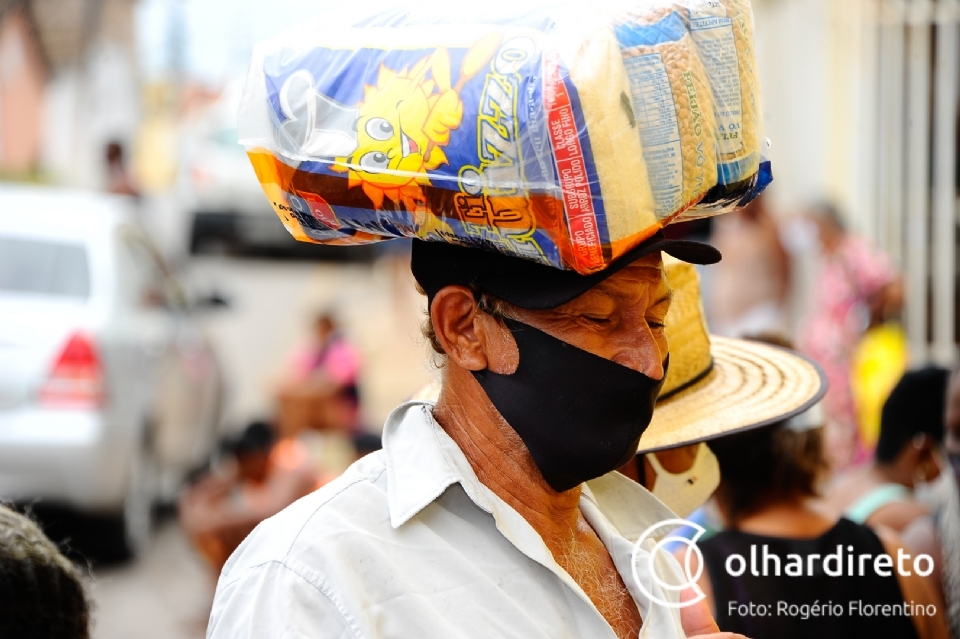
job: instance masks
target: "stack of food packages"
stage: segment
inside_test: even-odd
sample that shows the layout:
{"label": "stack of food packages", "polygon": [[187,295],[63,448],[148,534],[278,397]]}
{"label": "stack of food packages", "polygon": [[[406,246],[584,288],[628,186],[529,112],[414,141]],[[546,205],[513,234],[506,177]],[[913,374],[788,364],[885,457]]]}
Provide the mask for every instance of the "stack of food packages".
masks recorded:
{"label": "stack of food packages", "polygon": [[397,9],[368,16],[325,16],[257,45],[239,115],[240,134],[266,195],[291,233],[300,240],[349,245],[405,236],[477,246],[583,273],[596,272],[668,223],[725,212],[754,198],[771,180],[760,122],[760,90],[754,47],[752,11],[748,0],[620,0],[595,7],[582,3],[526,8],[521,14],[494,10],[466,16],[440,4]]}

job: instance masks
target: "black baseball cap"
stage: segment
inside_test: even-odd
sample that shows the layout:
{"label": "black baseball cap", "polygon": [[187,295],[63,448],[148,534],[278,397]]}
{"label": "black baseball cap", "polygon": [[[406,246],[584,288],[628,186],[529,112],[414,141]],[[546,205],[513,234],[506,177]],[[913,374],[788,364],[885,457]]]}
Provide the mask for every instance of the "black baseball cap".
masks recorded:
{"label": "black baseball cap", "polygon": [[604,270],[584,276],[572,270],[563,270],[528,260],[478,248],[449,244],[444,242],[413,240],[411,266],[414,277],[427,294],[429,306],[438,291],[445,286],[461,285],[479,289],[518,307],[535,310],[555,308],[572,300],[638,259],[656,251],[663,251],[680,260],[695,264],[713,264],[721,260],[721,253],[711,245],[690,240],[670,239],[658,232],[620,257]]}

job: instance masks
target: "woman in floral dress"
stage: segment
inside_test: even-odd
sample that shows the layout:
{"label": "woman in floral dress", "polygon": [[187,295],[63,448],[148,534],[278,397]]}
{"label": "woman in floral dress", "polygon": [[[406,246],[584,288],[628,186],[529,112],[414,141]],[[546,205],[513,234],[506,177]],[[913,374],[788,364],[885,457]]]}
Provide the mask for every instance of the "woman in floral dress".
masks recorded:
{"label": "woman in floral dress", "polygon": [[828,421],[825,432],[825,450],[832,470],[838,471],[865,460],[869,455],[860,438],[850,379],[852,356],[867,328],[897,313],[902,305],[903,297],[901,279],[891,259],[859,237],[847,232],[836,209],[827,203],[813,207],[810,213],[818,228],[821,251],[820,266],[808,314],[800,328],[799,349],[822,365],[829,381],[829,388],[824,403]]}

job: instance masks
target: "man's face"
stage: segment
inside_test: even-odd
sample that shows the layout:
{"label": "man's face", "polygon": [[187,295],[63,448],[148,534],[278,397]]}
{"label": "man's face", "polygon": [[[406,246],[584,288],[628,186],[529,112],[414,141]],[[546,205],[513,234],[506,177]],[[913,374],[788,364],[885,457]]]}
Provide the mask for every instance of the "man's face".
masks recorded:
{"label": "man's face", "polygon": [[660,255],[656,253],[637,260],[570,302],[554,309],[538,311],[514,309],[518,319],[572,345],[640,372],[652,379],[659,380],[664,376],[663,366],[668,350],[663,328],[663,322],[670,304],[671,295],[662,266]]}

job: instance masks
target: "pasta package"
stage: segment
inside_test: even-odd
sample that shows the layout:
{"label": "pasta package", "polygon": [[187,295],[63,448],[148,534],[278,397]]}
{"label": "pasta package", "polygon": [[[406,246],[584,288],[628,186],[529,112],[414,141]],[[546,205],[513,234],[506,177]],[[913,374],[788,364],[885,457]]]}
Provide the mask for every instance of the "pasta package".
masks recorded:
{"label": "pasta package", "polygon": [[[768,162],[764,163],[759,72],[753,42],[753,18],[749,0],[688,0],[688,11],[690,33],[707,73],[713,93],[714,109],[717,122],[718,158],[718,184],[713,193],[704,200],[698,208],[709,212],[711,208],[722,210],[731,203],[745,204],[764,188],[772,179]],[[703,216],[694,213],[688,217]]]}
{"label": "pasta package", "polygon": [[654,37],[678,33],[675,22],[682,19],[700,67],[705,74],[710,93],[716,144],[717,174],[716,182],[700,201],[680,213],[673,221],[681,221],[718,214],[738,205],[745,205],[772,181],[770,163],[765,157],[766,146],[762,131],[759,74],[753,42],[753,18],[749,0],[682,0],[639,11],[632,7],[625,11],[623,20],[647,30],[654,28]]}
{"label": "pasta package", "polygon": [[[600,270],[667,224],[686,215],[720,213],[762,189],[757,151],[759,125],[750,121],[752,138],[732,152],[721,136],[732,126],[715,100],[734,90],[753,99],[736,122],[757,117],[758,85],[741,81],[740,74],[756,67],[735,65],[734,78],[713,73],[693,29],[704,1],[627,0],[599,9],[571,3],[525,6],[522,11],[494,3],[469,11],[438,2],[362,14],[351,8],[323,16],[256,46],[238,119],[241,137],[265,193],[286,227],[298,240],[349,245],[406,236],[479,247],[586,274]],[[736,16],[750,13],[742,0],[724,0]],[[752,22],[736,32],[749,45]]]}
{"label": "pasta package", "polygon": [[632,98],[645,159],[652,170],[650,178],[658,218],[667,219],[697,203],[717,184],[718,172],[717,138],[718,134],[709,82],[682,17],[675,10],[654,23],[620,23],[616,29],[624,62],[630,78]]}

